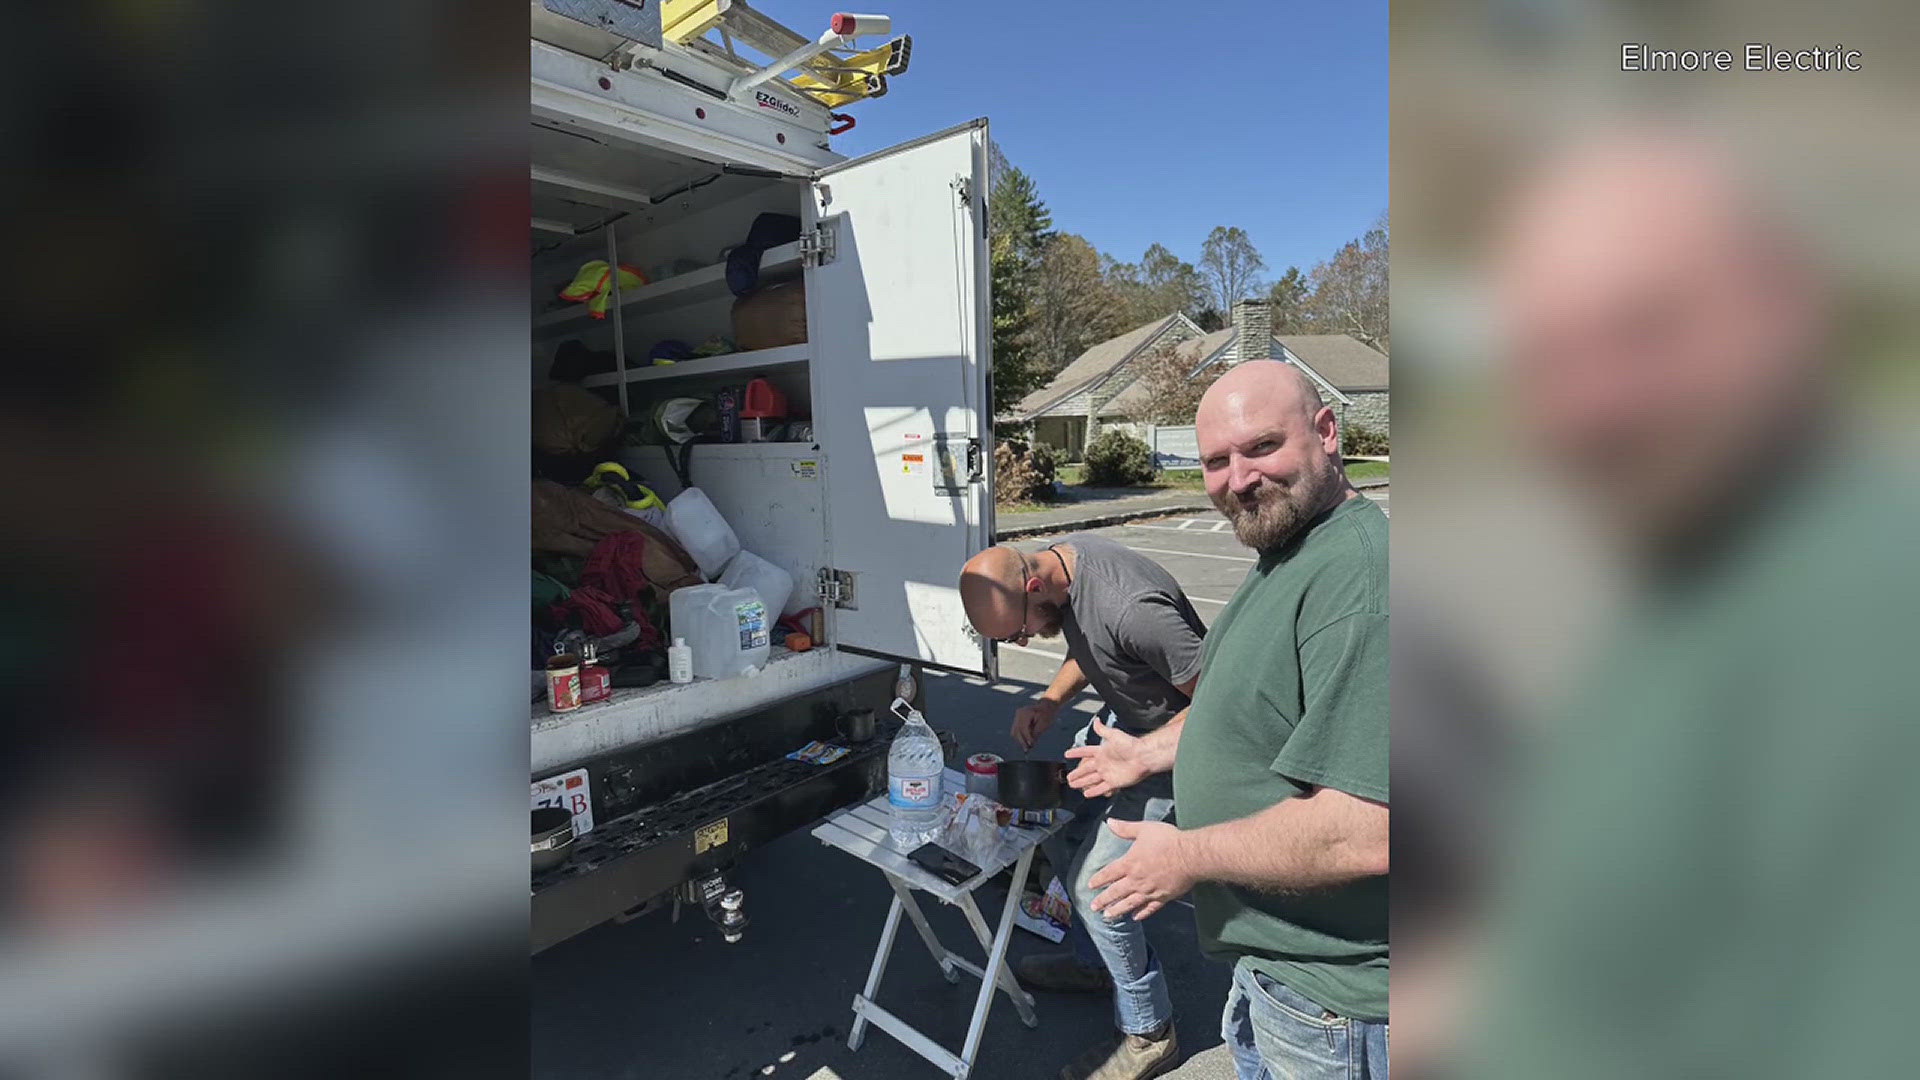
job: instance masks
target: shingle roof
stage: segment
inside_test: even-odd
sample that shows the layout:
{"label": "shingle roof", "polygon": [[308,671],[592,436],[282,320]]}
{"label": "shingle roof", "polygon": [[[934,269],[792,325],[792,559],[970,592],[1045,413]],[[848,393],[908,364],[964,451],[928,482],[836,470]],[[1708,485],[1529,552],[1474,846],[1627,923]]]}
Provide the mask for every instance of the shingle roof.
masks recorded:
{"label": "shingle roof", "polygon": [[1077,392],[1108,374],[1138,348],[1153,338],[1183,316],[1174,313],[1091,346],[1059,372],[1046,386],[1027,395],[1013,410],[1018,416],[1029,416]]}
{"label": "shingle roof", "polygon": [[[1190,367],[1196,367],[1234,337],[1233,328],[1227,328],[1181,342],[1174,346],[1175,353],[1188,363]],[[1135,381],[1110,400],[1102,410],[1104,415],[1124,414],[1143,401],[1148,392],[1143,382]]]}
{"label": "shingle roof", "polygon": [[1390,363],[1387,356],[1347,334],[1279,335],[1278,340],[1291,352],[1343,393],[1389,390]]}

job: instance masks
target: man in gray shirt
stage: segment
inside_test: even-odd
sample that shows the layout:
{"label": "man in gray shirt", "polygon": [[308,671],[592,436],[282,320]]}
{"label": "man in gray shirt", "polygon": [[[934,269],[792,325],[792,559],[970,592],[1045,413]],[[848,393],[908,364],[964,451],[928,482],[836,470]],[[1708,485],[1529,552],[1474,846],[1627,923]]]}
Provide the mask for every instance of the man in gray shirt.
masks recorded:
{"label": "man in gray shirt", "polygon": [[[1108,710],[1105,722],[1095,721],[1083,738],[1137,737],[1162,727],[1186,708],[1199,675],[1205,628],[1174,578],[1154,561],[1116,542],[1092,535],[1076,535],[1032,554],[1004,545],[985,550],[967,562],[960,580],[961,597],[970,622],[985,638],[1022,645],[1033,637],[1064,637],[1068,657],[1038,700],[1016,711],[1012,735],[1027,749],[1055,722],[1062,707],[1089,684],[1100,694]],[[1063,873],[1075,906],[1075,951],[1026,958],[1017,966],[1021,980],[1043,989],[1113,990],[1120,1040],[1097,1047],[1060,1073],[1066,1080],[1143,1080],[1169,1069],[1179,1060],[1164,972],[1147,943],[1142,923],[1127,919],[1109,921],[1091,908],[1087,881],[1132,846],[1096,822]],[[1173,811],[1171,776],[1162,774],[1116,792],[1104,816],[1124,820],[1164,821]]]}

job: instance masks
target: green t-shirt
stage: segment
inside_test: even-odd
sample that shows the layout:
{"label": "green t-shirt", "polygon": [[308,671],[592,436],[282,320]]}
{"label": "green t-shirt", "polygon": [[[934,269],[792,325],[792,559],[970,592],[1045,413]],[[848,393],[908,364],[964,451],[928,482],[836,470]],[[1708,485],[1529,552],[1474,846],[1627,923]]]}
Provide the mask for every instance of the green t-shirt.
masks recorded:
{"label": "green t-shirt", "polygon": [[[1249,816],[1318,786],[1385,803],[1388,799],[1388,552],[1386,515],[1365,497],[1345,500],[1287,546],[1262,557],[1208,633],[1202,672],[1178,749],[1173,780],[1180,827],[1193,829]],[[1202,947],[1209,955],[1232,961],[1246,958],[1253,967],[1340,1015],[1369,1020],[1386,1019],[1388,997],[1388,887],[1384,875],[1336,887],[1280,893],[1212,882],[1197,884],[1192,895]]]}
{"label": "green t-shirt", "polygon": [[1479,937],[1488,943],[1483,996],[1461,1011],[1479,1025],[1466,1075],[1491,1078],[1880,1077],[1916,1075],[1910,1026],[1915,969],[1920,969],[1920,797],[1914,620],[1920,604],[1915,554],[1920,525],[1920,488],[1891,448],[1867,446],[1801,470],[1770,470],[1771,504],[1751,508],[1711,553],[1671,575],[1649,580],[1543,737],[1515,804],[1501,816],[1516,828],[1505,879]]}

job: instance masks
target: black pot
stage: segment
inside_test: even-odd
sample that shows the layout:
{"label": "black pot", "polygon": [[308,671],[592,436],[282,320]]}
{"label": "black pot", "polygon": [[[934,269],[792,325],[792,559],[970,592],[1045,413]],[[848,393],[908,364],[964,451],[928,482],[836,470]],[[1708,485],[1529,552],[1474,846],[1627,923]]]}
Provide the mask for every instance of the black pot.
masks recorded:
{"label": "black pot", "polygon": [[575,841],[571,812],[561,807],[541,807],[531,810],[531,866],[534,873],[546,871],[563,863],[569,856]]}
{"label": "black pot", "polygon": [[1058,808],[1061,802],[1066,767],[1063,762],[1022,759],[1001,761],[998,770],[998,800],[1002,805],[1018,810],[1048,810]]}

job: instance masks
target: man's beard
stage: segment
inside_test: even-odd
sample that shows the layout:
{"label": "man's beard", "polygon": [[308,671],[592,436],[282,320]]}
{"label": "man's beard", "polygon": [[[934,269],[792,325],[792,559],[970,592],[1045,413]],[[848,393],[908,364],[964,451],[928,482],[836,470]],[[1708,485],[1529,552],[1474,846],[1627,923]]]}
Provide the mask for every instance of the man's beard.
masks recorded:
{"label": "man's beard", "polygon": [[1339,479],[1330,458],[1321,472],[1305,475],[1289,490],[1264,479],[1246,499],[1229,492],[1213,500],[1214,504],[1231,523],[1237,540],[1242,544],[1264,554],[1284,546],[1326,506]]}
{"label": "man's beard", "polygon": [[1061,604],[1046,602],[1037,602],[1032,605],[1037,616],[1033,630],[1033,636],[1049,640],[1059,635],[1063,625],[1063,613]]}

